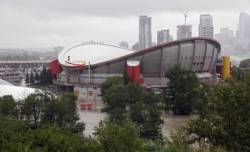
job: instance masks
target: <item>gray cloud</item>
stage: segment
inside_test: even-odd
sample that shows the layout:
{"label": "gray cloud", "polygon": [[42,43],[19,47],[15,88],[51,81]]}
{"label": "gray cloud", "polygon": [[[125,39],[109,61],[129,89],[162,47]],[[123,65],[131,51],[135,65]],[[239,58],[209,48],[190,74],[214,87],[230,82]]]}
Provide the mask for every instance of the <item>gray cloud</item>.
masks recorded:
{"label": "gray cloud", "polygon": [[95,40],[113,44],[117,44],[121,40],[129,41],[130,45],[134,44],[138,39],[138,15],[145,14],[152,17],[152,29],[153,39],[156,40],[156,32],[160,29],[170,29],[173,36],[176,36],[176,25],[183,24],[184,19],[178,9],[178,7],[190,12],[189,14],[188,23],[193,25],[193,32],[195,37],[197,35],[199,18],[199,13],[209,13],[213,15],[216,32],[221,27],[228,27],[236,30],[238,20],[239,12],[244,11],[250,13],[250,0],[163,0],[80,0],[0,0],[0,48],[5,47],[10,47],[14,48],[21,47],[27,48],[32,47],[51,47],[59,45],[66,45],[82,41]]}
{"label": "gray cloud", "polygon": [[169,12],[178,11],[178,7],[188,11],[236,11],[249,10],[250,6],[250,0],[1,0],[0,2],[2,6],[10,7],[20,11],[28,12],[34,15],[40,15],[42,16],[47,15],[51,15],[70,14],[68,15],[75,14],[88,15],[99,16],[122,16],[143,14],[143,13],[147,14],[159,12]]}

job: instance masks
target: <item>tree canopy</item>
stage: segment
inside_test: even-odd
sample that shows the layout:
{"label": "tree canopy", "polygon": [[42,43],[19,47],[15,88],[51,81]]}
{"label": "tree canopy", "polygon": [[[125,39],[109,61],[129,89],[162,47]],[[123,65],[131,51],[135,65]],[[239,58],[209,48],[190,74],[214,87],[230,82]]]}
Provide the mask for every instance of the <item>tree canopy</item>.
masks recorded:
{"label": "tree canopy", "polygon": [[98,146],[94,140],[83,138],[69,131],[53,126],[42,128],[38,128],[34,130],[30,129],[28,125],[21,121],[16,120],[7,118],[0,118],[0,143],[1,151],[20,152],[77,152],[94,152],[98,150]]}
{"label": "tree canopy", "polygon": [[139,138],[139,132],[135,125],[131,122],[127,121],[128,122],[123,123],[123,125],[119,125],[111,122],[105,121],[107,122],[101,122],[99,126],[96,130],[96,137],[99,142],[100,142],[102,150],[105,152],[142,152],[143,148],[143,140]]}
{"label": "tree canopy", "polygon": [[250,134],[250,97],[250,78],[248,77],[245,82],[239,82],[231,81],[228,83],[223,83],[209,90],[208,97],[206,101],[203,105],[204,106],[203,111],[198,119],[192,120],[187,128],[190,133],[197,135],[194,141],[205,141],[215,146],[220,146],[224,147],[229,151],[250,151],[250,144],[249,140]]}
{"label": "tree canopy", "polygon": [[17,116],[17,109],[16,104],[12,96],[2,96],[4,97],[0,98],[0,115],[5,116]]}
{"label": "tree canopy", "polygon": [[174,114],[178,114],[185,115],[190,114],[193,110],[194,105],[197,100],[199,100],[200,83],[194,72],[181,68],[180,65],[175,65],[174,67],[169,70],[166,74],[166,79],[167,77],[169,81],[168,84],[166,94],[167,97],[166,102],[170,102],[166,105],[170,105],[171,109],[172,110]]}
{"label": "tree canopy", "polygon": [[160,101],[158,96],[151,92],[152,91],[147,91],[143,88],[137,84],[129,83],[124,83],[123,79],[118,77],[113,77],[115,78],[110,78],[102,85],[103,99],[106,105],[104,109],[109,115],[109,120],[118,124],[120,124],[129,119],[133,122],[139,127],[140,135],[142,138],[157,140],[155,139],[161,138],[161,126],[162,122],[161,117],[161,110],[159,104]]}

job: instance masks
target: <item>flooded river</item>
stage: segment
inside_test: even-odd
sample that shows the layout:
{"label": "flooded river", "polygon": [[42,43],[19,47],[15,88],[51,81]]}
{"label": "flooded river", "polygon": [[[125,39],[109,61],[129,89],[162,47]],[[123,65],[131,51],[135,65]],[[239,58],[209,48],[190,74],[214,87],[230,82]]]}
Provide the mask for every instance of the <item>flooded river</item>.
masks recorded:
{"label": "flooded river", "polygon": [[[85,132],[83,133],[87,136],[92,135],[94,131],[94,128],[98,126],[100,121],[105,119],[106,117],[107,119],[107,114],[103,113],[102,114],[99,110],[95,111],[81,110],[79,111],[80,121],[83,121],[86,125]],[[169,138],[171,134],[171,132],[177,129],[186,125],[188,120],[189,120],[195,117],[196,116],[190,115],[192,116],[177,116],[170,114],[164,114],[163,117],[164,122],[163,125],[162,130],[163,136]]]}
{"label": "flooded river", "polygon": [[91,111],[85,110],[81,110],[79,111],[80,121],[82,121],[86,124],[84,134],[87,136],[92,135],[94,131],[94,128],[98,126],[100,121],[105,119],[108,116],[104,113],[99,112],[101,111]]}

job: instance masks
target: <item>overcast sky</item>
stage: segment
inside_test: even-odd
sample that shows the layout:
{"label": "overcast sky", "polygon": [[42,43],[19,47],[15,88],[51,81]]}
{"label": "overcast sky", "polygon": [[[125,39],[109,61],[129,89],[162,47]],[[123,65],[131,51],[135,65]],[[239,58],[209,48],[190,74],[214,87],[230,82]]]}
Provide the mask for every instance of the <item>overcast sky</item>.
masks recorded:
{"label": "overcast sky", "polygon": [[117,45],[116,44],[123,40],[128,41],[130,45],[134,44],[138,39],[138,15],[147,15],[152,17],[152,30],[153,40],[156,41],[156,31],[162,29],[170,29],[173,36],[176,37],[176,25],[184,23],[184,18],[178,9],[182,9],[189,12],[188,24],[193,24],[193,35],[197,36],[198,33],[199,15],[204,13],[213,15],[214,20],[215,32],[218,32],[221,27],[228,27],[234,30],[237,29],[238,20],[240,12],[245,12],[250,14],[250,0],[88,0],[4,0],[0,0],[0,48],[43,48],[52,47],[60,45],[63,46],[84,41],[94,40]]}

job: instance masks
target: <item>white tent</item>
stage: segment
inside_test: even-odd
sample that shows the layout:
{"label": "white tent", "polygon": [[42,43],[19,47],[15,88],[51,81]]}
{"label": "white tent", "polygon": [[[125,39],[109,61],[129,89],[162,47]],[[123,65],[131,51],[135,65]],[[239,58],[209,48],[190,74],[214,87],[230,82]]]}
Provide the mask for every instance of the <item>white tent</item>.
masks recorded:
{"label": "white tent", "polygon": [[15,86],[14,86],[10,83],[1,79],[0,80],[0,97],[2,97],[6,95],[12,95],[15,100],[17,101],[25,99],[25,98],[31,94],[37,92],[35,91],[40,91],[32,88],[23,87]]}

